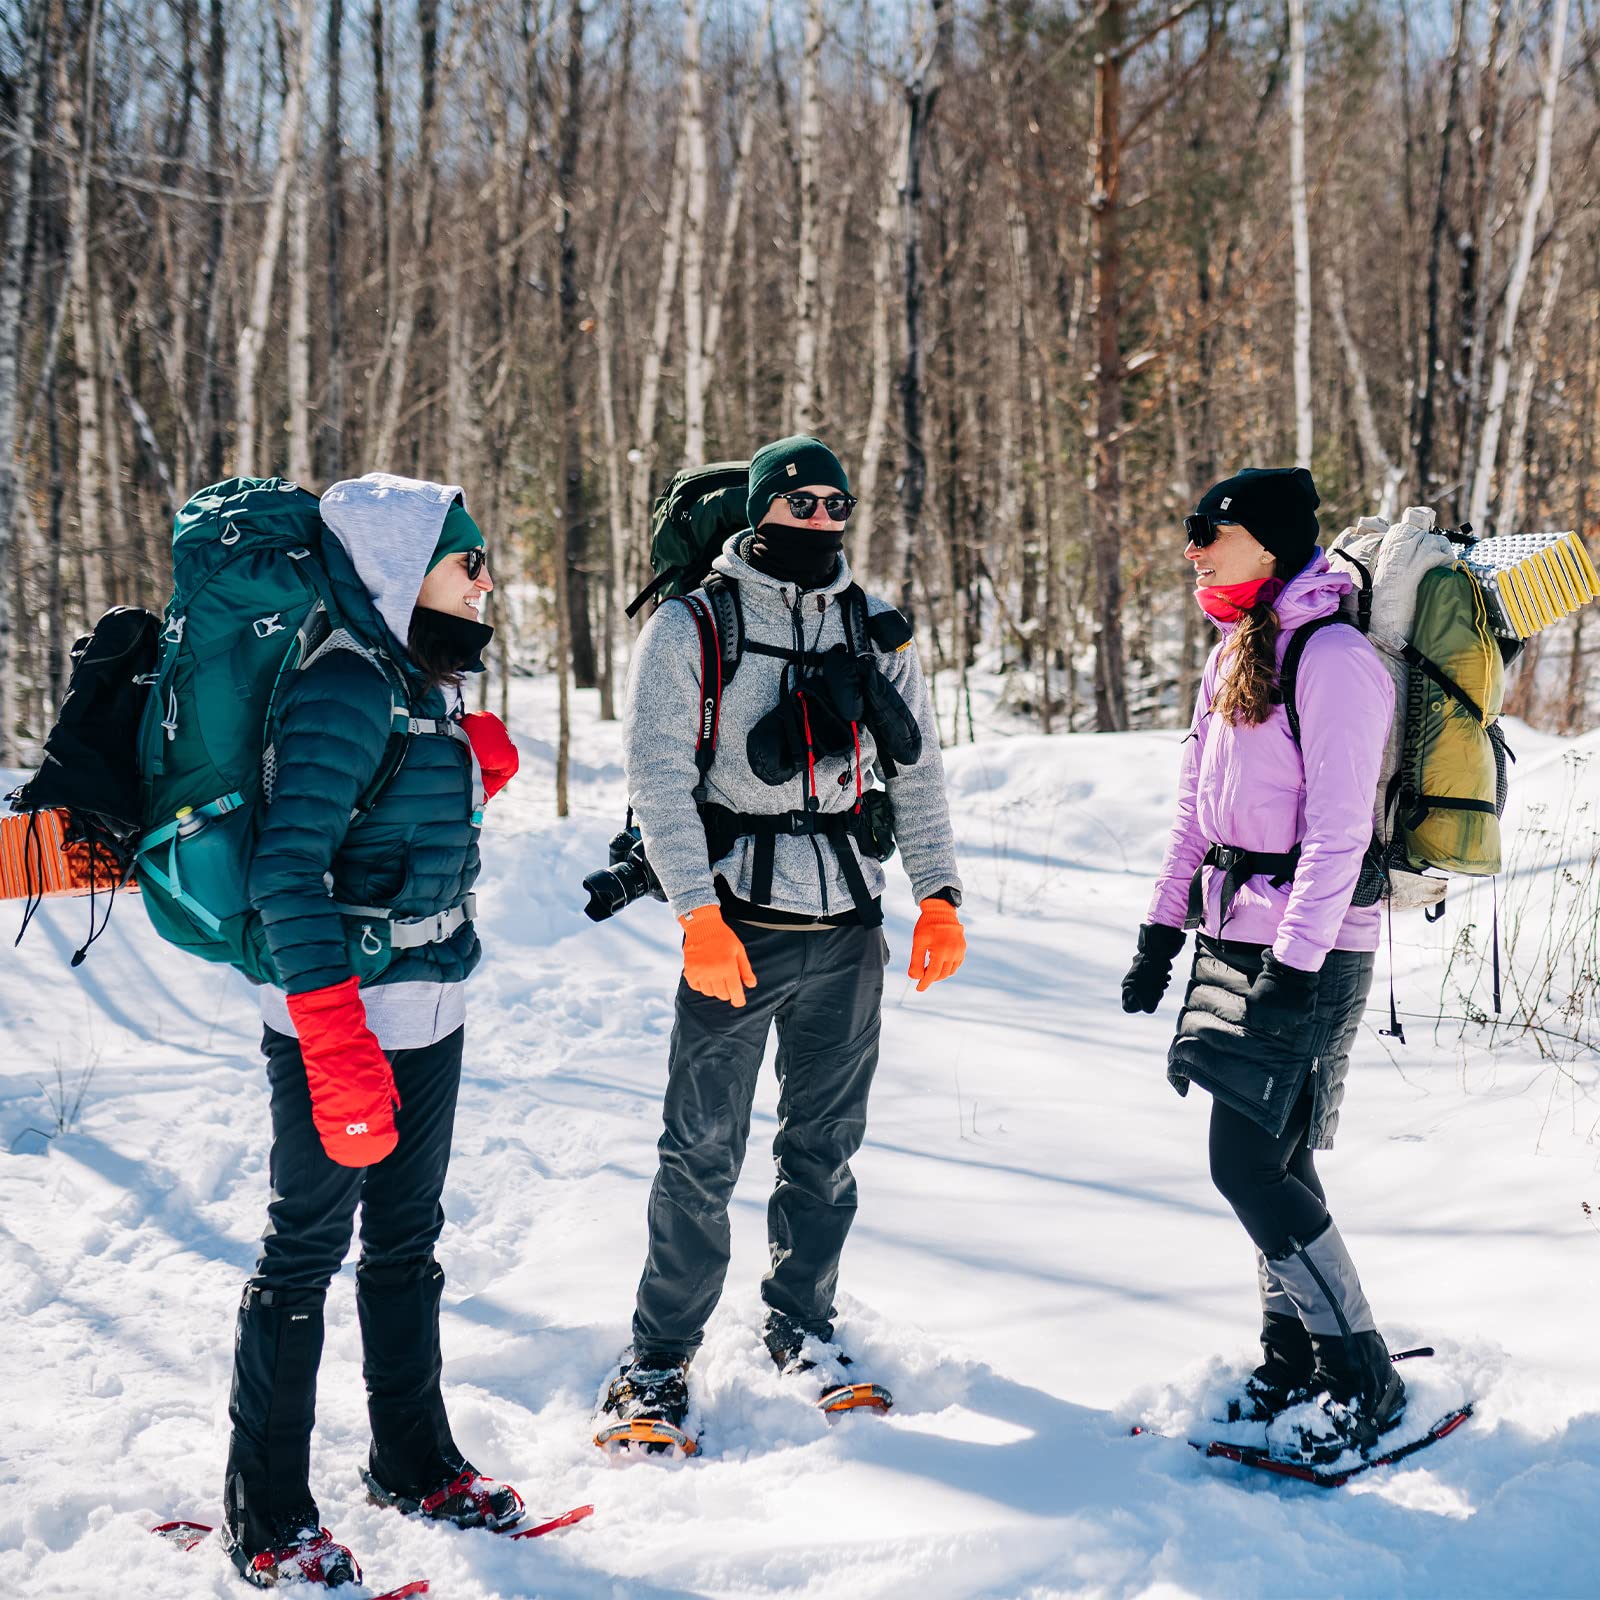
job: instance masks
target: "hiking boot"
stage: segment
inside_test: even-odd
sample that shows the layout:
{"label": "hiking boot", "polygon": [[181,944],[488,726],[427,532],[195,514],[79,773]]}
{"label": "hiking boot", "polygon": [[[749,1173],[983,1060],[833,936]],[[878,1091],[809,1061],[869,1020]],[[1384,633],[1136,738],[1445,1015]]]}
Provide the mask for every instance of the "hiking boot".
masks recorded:
{"label": "hiking boot", "polygon": [[1232,1422],[1270,1422],[1284,1411],[1310,1398],[1315,1366],[1311,1337],[1298,1318],[1265,1312],[1260,1340],[1264,1358],[1244,1382],[1241,1394],[1228,1400],[1225,1420]]}
{"label": "hiking boot", "polygon": [[333,1588],[361,1582],[361,1571],[349,1549],[335,1542],[326,1528],[306,1527],[266,1549],[254,1552],[224,1535],[224,1544],[235,1567],[247,1582],[263,1590],[282,1583],[302,1583]]}
{"label": "hiking boot", "polygon": [[804,1346],[809,1337],[826,1348],[830,1363],[846,1368],[852,1365],[851,1359],[822,1334],[814,1335],[802,1325],[780,1312],[768,1310],[763,1329],[763,1341],[771,1359],[783,1375],[792,1376],[814,1371],[819,1363],[803,1354]]}
{"label": "hiking boot", "polygon": [[518,1492],[510,1486],[482,1476],[470,1463],[462,1463],[459,1473],[428,1494],[413,1496],[391,1490],[382,1485],[369,1468],[362,1468],[361,1476],[373,1504],[391,1507],[406,1515],[449,1523],[462,1528],[484,1527],[493,1532],[512,1526],[522,1518],[526,1509]]}
{"label": "hiking boot", "polygon": [[1366,1456],[1384,1435],[1402,1420],[1406,1406],[1406,1391],[1380,1335],[1376,1331],[1345,1335],[1311,1335],[1316,1365],[1313,1388],[1324,1390],[1316,1423],[1298,1429],[1300,1454],[1311,1464],[1327,1464],[1350,1450]]}
{"label": "hiking boot", "polygon": [[687,1355],[667,1352],[629,1356],[608,1388],[601,1410],[623,1421],[642,1420],[663,1422],[675,1429],[681,1429],[689,1404],[686,1375],[691,1358]]}

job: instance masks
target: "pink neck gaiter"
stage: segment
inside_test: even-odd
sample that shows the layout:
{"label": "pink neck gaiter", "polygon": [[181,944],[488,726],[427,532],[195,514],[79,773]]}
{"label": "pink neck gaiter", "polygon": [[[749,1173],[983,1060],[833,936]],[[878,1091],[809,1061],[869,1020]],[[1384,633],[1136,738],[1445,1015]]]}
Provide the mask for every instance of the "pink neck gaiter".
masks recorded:
{"label": "pink neck gaiter", "polygon": [[1200,606],[1208,615],[1221,622],[1238,622],[1257,604],[1270,604],[1281,593],[1285,585],[1282,579],[1273,576],[1241,583],[1200,588],[1195,593]]}

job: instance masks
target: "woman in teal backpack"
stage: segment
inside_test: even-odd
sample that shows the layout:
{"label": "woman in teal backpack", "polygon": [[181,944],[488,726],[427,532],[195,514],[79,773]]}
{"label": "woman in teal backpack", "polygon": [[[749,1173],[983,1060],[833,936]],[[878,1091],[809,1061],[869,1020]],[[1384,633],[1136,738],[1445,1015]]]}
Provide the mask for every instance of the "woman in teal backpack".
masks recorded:
{"label": "woman in teal backpack", "polygon": [[[487,713],[462,714],[461,673],[474,670],[491,633],[477,612],[491,585],[483,539],[454,487],[372,474],[334,485],[321,497],[327,569],[343,624],[282,688],[272,720],[269,797],[249,875],[249,890],[281,985],[260,988],[272,1116],[271,1198],[257,1271],[246,1286],[237,1321],[224,1539],[239,1572],[261,1588],[291,1577],[331,1586],[360,1579],[353,1557],[325,1531],[307,1478],[325,1294],[346,1253],[358,1205],[361,1213],[357,1297],[372,1444],[362,1475],[371,1498],[402,1511],[466,1526],[505,1527],[523,1514],[516,1490],[480,1476],[454,1444],[442,1402],[439,1318],[443,1273],[433,1258],[462,1064],[466,980],[480,958],[470,892],[478,873],[481,804],[516,771],[516,755],[501,723]],[[368,797],[392,758],[396,725],[405,730],[404,758]]]}

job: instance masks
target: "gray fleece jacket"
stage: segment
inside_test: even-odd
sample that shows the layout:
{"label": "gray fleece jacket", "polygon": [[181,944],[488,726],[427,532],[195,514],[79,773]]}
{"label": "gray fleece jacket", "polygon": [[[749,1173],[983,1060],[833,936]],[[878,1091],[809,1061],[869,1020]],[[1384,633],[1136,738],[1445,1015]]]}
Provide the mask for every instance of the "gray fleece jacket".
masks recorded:
{"label": "gray fleece jacket", "polygon": [[[739,899],[751,900],[754,841],[745,836],[719,862],[708,864],[705,835],[692,794],[698,779],[694,761],[700,702],[700,645],[694,620],[685,604],[661,605],[640,636],[631,664],[625,713],[624,752],[629,791],[649,858],[677,916],[717,900],[714,878],[721,878]],[[919,761],[886,781],[895,810],[897,843],[918,901],[945,887],[960,889],[937,727],[914,645],[877,660],[921,727],[923,747]],[[807,796],[805,773],[777,788],[754,776],[746,754],[747,737],[755,723],[778,703],[784,661],[747,651],[722,698],[717,750],[707,778],[708,799],[737,812],[767,814],[803,809]],[[796,606],[803,619],[808,650],[823,651],[846,637],[838,599],[853,580],[843,557],[834,580],[821,590],[802,591],[754,568],[738,553],[749,530],[728,540],[713,569],[738,582],[747,639],[789,649]],[[786,835],[776,838],[771,906],[785,911],[820,916],[849,911],[853,901],[830,842],[810,835]],[[856,801],[853,756],[819,759],[814,783],[823,812],[847,812]],[[862,873],[873,896],[881,894],[886,880],[879,862],[862,857]],[[876,744],[865,728],[861,729],[863,771],[876,761]],[[883,600],[868,596],[869,615],[893,609]]]}

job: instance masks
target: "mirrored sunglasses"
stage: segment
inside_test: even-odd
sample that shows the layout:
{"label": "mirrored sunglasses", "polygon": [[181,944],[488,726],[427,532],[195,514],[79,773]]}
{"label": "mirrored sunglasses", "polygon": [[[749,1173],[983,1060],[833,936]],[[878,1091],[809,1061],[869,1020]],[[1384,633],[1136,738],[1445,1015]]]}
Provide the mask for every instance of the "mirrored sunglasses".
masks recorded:
{"label": "mirrored sunglasses", "polygon": [[858,503],[857,498],[844,494],[822,496],[806,491],[787,492],[783,495],[793,515],[803,521],[813,516],[819,503],[823,506],[829,519],[838,522],[846,522]]}

